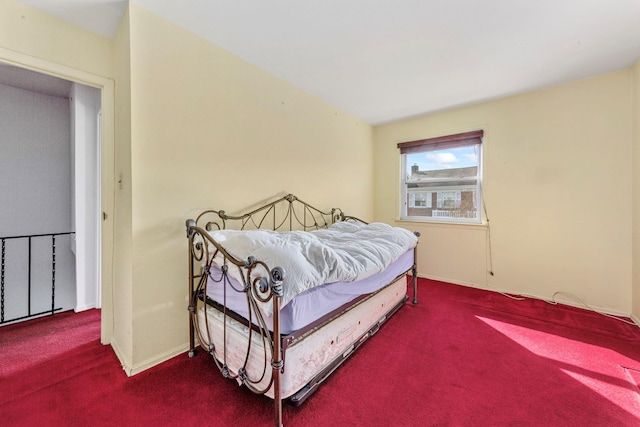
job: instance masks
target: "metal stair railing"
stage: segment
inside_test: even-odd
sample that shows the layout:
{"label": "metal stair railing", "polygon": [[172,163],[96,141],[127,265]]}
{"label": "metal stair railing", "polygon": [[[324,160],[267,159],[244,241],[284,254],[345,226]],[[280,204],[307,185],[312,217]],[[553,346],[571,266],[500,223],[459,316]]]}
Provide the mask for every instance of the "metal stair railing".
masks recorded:
{"label": "metal stair railing", "polygon": [[[61,310],[61,307],[55,308],[56,252],[56,237],[75,234],[74,232],[65,232],[63,233],[52,233],[17,236],[0,237],[0,325],[47,314],[53,315],[57,311]],[[6,285],[5,281],[6,263],[6,240],[28,239],[28,265],[27,288],[27,315],[9,319],[5,319],[5,289]],[[51,306],[50,310],[41,311],[36,313],[32,313],[32,288],[32,240],[35,238],[45,238],[50,236],[51,240]]]}

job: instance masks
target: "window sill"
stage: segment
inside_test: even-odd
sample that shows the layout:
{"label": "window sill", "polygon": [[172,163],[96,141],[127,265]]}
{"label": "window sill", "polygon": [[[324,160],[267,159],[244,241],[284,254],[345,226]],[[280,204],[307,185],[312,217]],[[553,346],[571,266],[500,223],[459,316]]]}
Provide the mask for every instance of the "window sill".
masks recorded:
{"label": "window sill", "polygon": [[476,228],[484,229],[488,228],[488,222],[476,223],[463,223],[443,221],[422,221],[418,220],[408,219],[395,218],[394,221],[400,224],[412,224],[413,226],[417,226],[431,228],[435,227],[442,228],[449,228],[472,229]]}

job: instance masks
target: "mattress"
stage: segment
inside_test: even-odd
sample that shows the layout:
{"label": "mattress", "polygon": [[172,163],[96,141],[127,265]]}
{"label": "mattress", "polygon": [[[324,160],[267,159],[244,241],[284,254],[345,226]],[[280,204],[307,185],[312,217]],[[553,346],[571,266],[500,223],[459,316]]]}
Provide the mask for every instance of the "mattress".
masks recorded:
{"label": "mattress", "polygon": [[[403,254],[385,270],[367,278],[353,282],[336,282],[315,287],[308,290],[298,295],[280,310],[280,315],[281,334],[289,334],[298,330],[356,298],[376,291],[393,281],[396,277],[410,269],[413,265],[413,248]],[[244,287],[233,279],[227,280],[226,305],[223,286],[221,281],[222,273],[219,269],[212,267],[208,280],[206,292],[207,296],[247,319],[249,318],[246,295],[240,290]],[[267,316],[262,313],[268,328],[272,330],[272,317]]]}
{"label": "mattress", "polygon": [[[326,368],[340,363],[350,355],[355,348],[375,332],[406,297],[406,281],[404,276],[373,295],[361,301],[348,311],[287,348],[284,358],[285,364],[281,378],[281,398],[288,398],[313,381],[322,381],[325,377]],[[198,310],[198,322],[201,338],[206,345],[213,343],[215,347],[215,357],[223,363],[233,374],[237,374],[240,367],[244,366],[249,329],[243,324],[226,316],[227,329],[223,331],[222,323],[225,316],[220,311],[210,308],[205,311],[206,304]],[[265,348],[261,335],[253,333],[251,350],[246,361],[246,376],[260,388],[267,388],[271,379],[271,354],[269,345]],[[273,387],[270,387],[265,396],[273,398]]]}

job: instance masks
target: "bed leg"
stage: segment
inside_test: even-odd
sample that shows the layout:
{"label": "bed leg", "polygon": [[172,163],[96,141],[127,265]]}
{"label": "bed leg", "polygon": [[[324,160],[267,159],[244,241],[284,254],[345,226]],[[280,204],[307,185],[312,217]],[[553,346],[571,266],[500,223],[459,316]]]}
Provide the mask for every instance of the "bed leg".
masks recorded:
{"label": "bed leg", "polygon": [[[283,360],[279,356],[277,361],[275,356],[272,359],[273,384],[274,390],[274,403],[275,427],[283,427],[282,418],[283,420],[282,411],[281,384],[281,373],[283,365]],[[280,336],[274,336],[274,355],[280,356],[279,345]]]}
{"label": "bed leg", "polygon": [[[279,391],[277,392],[278,396],[276,399],[274,396],[275,412],[275,427],[283,427],[282,418],[282,402]],[[279,387],[279,383],[277,387],[276,389],[277,391]],[[275,387],[275,382],[274,385]]]}
{"label": "bed leg", "polygon": [[[273,379],[274,395],[274,405],[275,423],[275,427],[283,427],[282,418],[283,420],[282,411],[281,384],[281,373],[283,365],[282,357],[280,357],[279,345],[277,344],[280,340],[279,336],[273,338],[276,344],[274,347],[274,354],[277,355],[279,360],[272,358]],[[276,347],[278,351],[276,353]]]}
{"label": "bed leg", "polygon": [[284,365],[281,342],[280,330],[280,304],[282,296],[282,281],[284,276],[284,272],[280,267],[276,267],[271,271],[273,300],[273,331],[272,340],[273,342],[272,365],[274,396],[275,427],[283,427],[281,387],[281,375]]}
{"label": "bed leg", "polygon": [[188,355],[189,358],[192,358],[196,356],[195,339],[195,330],[193,322],[193,317],[192,317],[195,313],[195,308],[191,304],[189,307],[189,343],[190,345]]}
{"label": "bed leg", "polygon": [[[188,308],[189,314],[189,328],[190,346],[188,354],[189,359],[196,356],[195,342],[195,332],[192,315],[195,315],[195,306],[190,303]],[[193,288],[194,270],[192,254],[190,248],[188,262],[189,277],[188,292],[190,302],[194,301],[193,295],[194,291]],[[195,226],[195,221],[191,220],[187,220],[186,224],[187,228],[188,243],[188,247],[193,249],[193,233],[190,229],[190,227]]]}
{"label": "bed leg", "polygon": [[[273,383],[274,391],[274,403],[275,427],[283,427],[281,388],[281,374],[284,362],[283,361],[281,353],[281,340],[279,332],[279,326],[278,311],[274,311],[274,331],[279,333],[273,335],[273,339],[274,345],[273,349],[272,362]],[[274,307],[278,307],[279,297],[274,300]]]}
{"label": "bed leg", "polygon": [[[414,263],[412,267],[413,292],[413,299],[412,303],[414,304],[418,304],[417,293],[417,245],[413,248],[414,254]],[[414,231],[414,233],[419,239],[420,235],[420,232]]]}

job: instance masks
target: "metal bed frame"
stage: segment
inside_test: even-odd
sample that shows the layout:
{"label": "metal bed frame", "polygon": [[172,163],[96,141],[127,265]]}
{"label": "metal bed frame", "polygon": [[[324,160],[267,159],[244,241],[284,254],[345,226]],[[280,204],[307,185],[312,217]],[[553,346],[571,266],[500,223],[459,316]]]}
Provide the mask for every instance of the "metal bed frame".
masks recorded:
{"label": "metal bed frame", "polygon": [[[265,394],[273,387],[275,426],[282,426],[281,374],[284,370],[286,349],[378,293],[360,296],[301,329],[289,334],[281,334],[279,314],[281,308],[282,284],[286,272],[278,266],[271,268],[261,261],[252,256],[245,260],[237,259],[225,250],[224,245],[210,237],[209,231],[228,229],[245,230],[249,229],[292,230],[306,231],[327,228],[337,221],[355,221],[364,222],[356,217],[345,215],[341,209],[334,208],[327,212],[318,209],[301,200],[292,194],[280,198],[241,215],[227,215],[224,210],[206,210],[195,218],[186,221],[189,252],[189,310],[191,320],[189,324],[190,342],[189,358],[196,355],[196,334],[200,344],[209,342],[208,335],[205,339],[201,334],[197,312],[200,307],[221,311],[224,319],[230,318],[245,325],[248,330],[247,347],[243,367],[234,373],[228,368],[226,347],[220,355],[213,343],[204,348],[212,357],[223,376],[238,381],[257,394]],[[249,308],[249,320],[230,310],[225,306],[206,297],[207,280],[214,256],[222,256],[227,261],[223,267],[221,280],[229,281],[228,268],[236,268],[241,275],[243,289],[235,289],[246,294]],[[346,360],[364,341],[377,332],[380,326],[405,303],[409,296],[405,296],[396,306],[390,308],[383,318],[373,325],[353,343],[344,357],[329,364],[298,392],[288,398],[289,403],[298,405],[305,401],[332,372]],[[251,378],[245,370],[251,349],[253,334],[257,334],[264,347],[264,370],[259,378]],[[273,302],[272,333],[268,328],[256,302]],[[417,272],[415,247],[413,267],[397,276],[390,284],[411,272],[414,298],[412,303],[417,304]],[[269,364],[271,368],[271,378],[266,386],[259,385],[268,374]],[[227,321],[223,320],[223,335],[226,343]],[[209,332],[209,322],[205,313],[205,331]]]}

